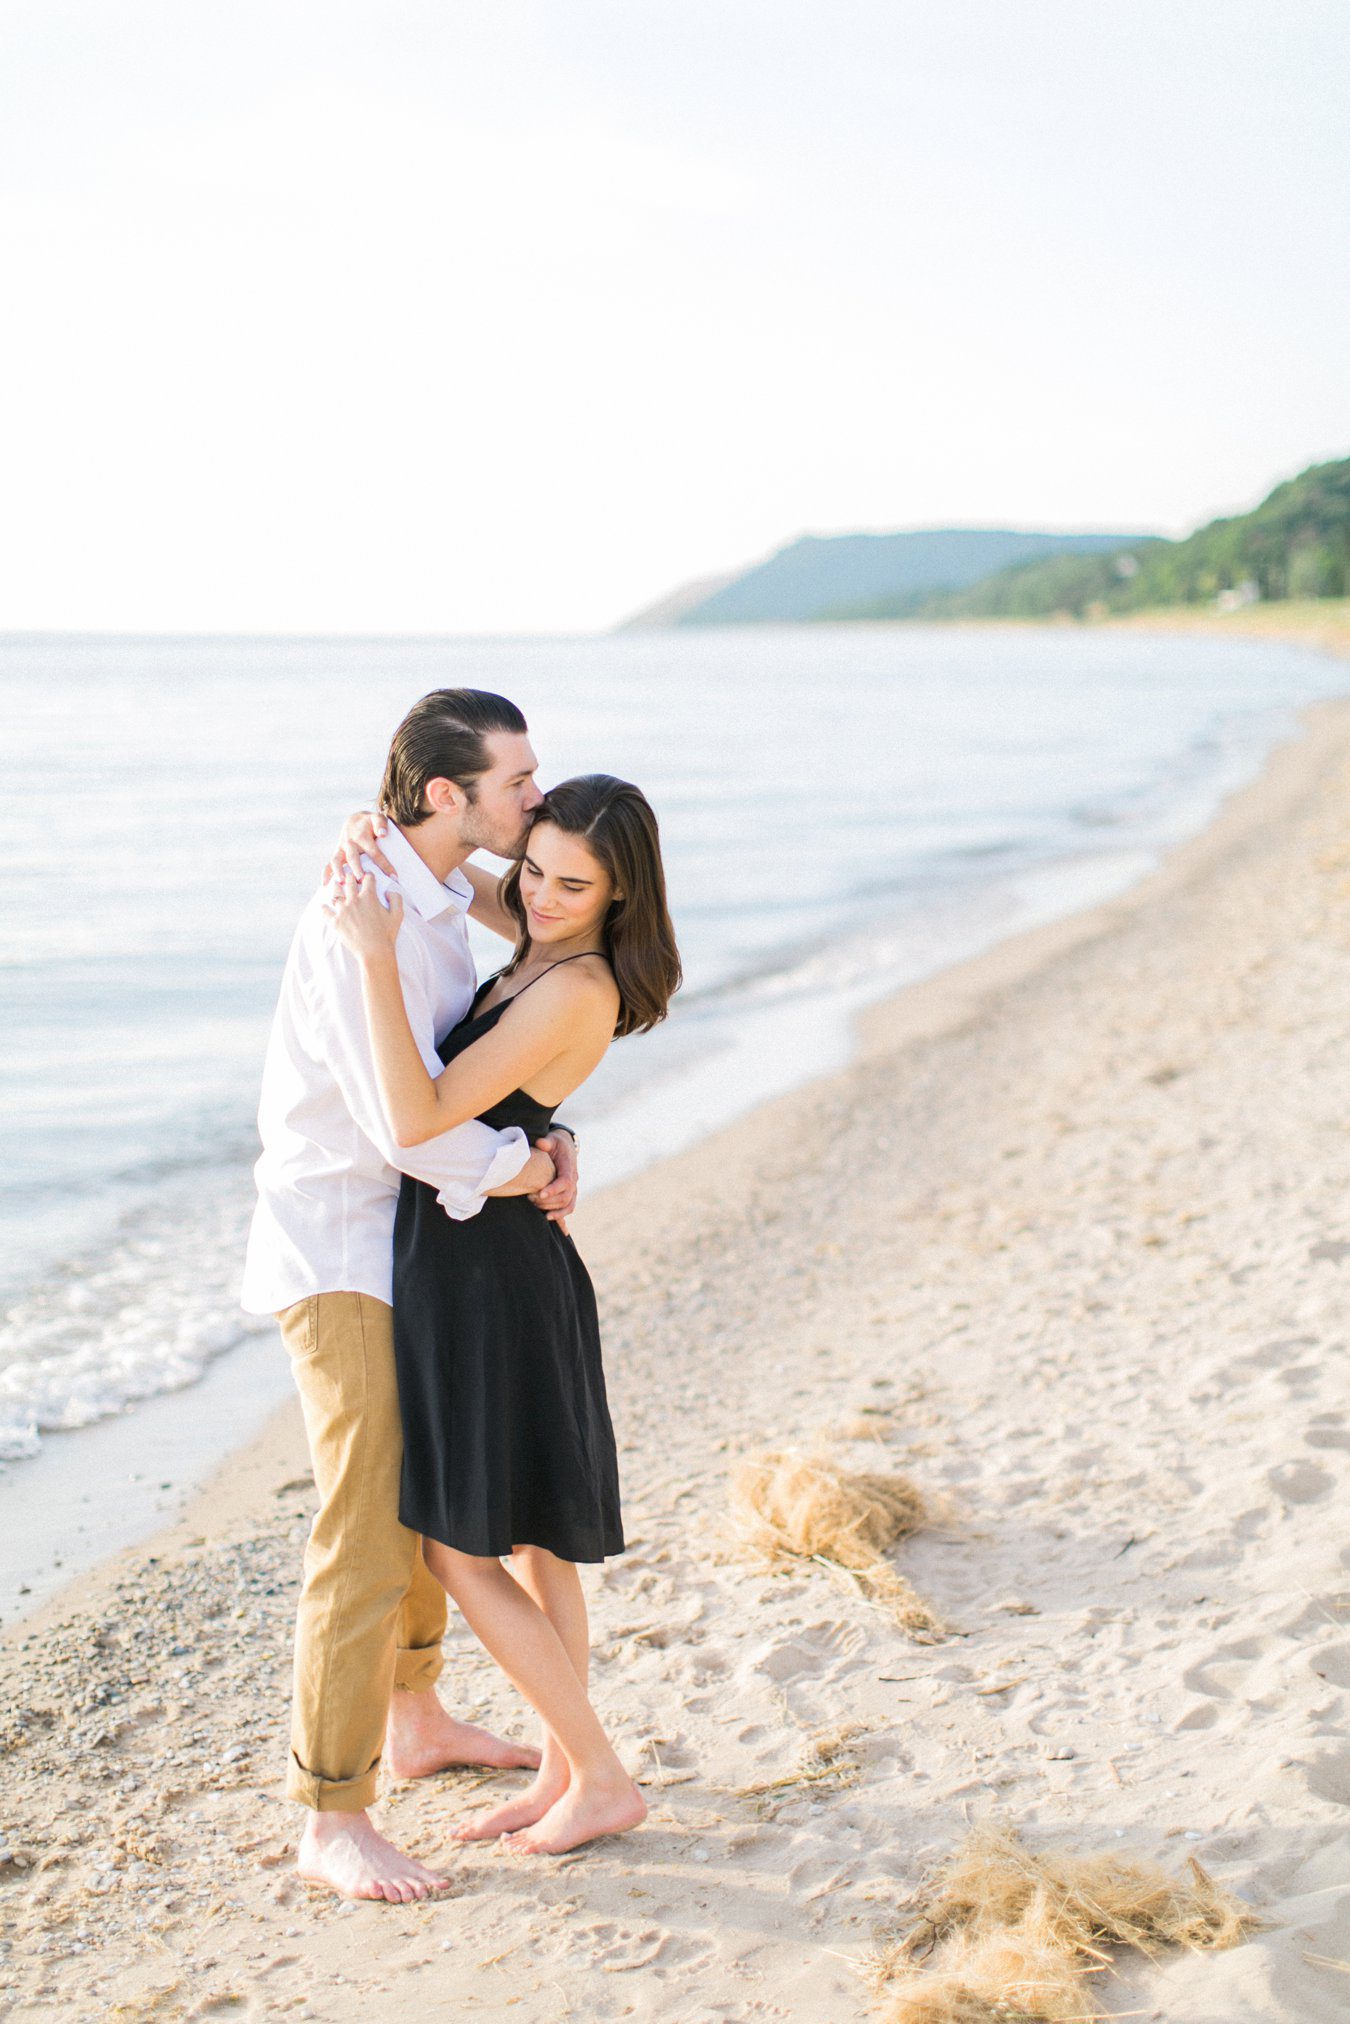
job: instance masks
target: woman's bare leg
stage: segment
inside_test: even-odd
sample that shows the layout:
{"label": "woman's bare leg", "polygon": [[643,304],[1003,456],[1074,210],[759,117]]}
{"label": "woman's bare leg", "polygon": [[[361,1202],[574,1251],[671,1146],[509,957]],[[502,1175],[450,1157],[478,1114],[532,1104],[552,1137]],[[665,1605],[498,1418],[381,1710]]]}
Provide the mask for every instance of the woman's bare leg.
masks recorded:
{"label": "woman's bare leg", "polygon": [[468,1624],[511,1681],[537,1711],[567,1764],[567,1787],[536,1825],[521,1829],[510,1845],[530,1852],[557,1854],[603,1834],[619,1832],[636,1825],[645,1815],[645,1804],[609,1743],[567,1649],[552,1622],[522,1585],[497,1560],[462,1554],[428,1539],[424,1544],[428,1564],[449,1591]]}
{"label": "woman's bare leg", "polygon": [[[590,1654],[588,1619],[584,1592],[576,1566],[538,1547],[517,1548],[512,1560],[519,1579],[552,1621],[583,1685],[588,1682]],[[511,1834],[510,1846],[530,1852],[561,1853],[603,1830],[590,1825],[591,1809],[588,1797],[569,1785],[533,1823],[524,1823]],[[638,1801],[644,1817],[646,1808],[639,1795]],[[546,1730],[545,1753],[549,1750]]]}
{"label": "woman's bare leg", "polygon": [[[589,1675],[589,1630],[584,1595],[576,1567],[539,1547],[516,1546],[507,1570],[550,1620],[584,1688]],[[471,1814],[454,1831],[454,1838],[463,1841],[489,1840],[536,1824],[561,1796],[569,1780],[567,1759],[558,1740],[545,1723],[542,1736],[542,1755],[537,1774],[528,1787],[511,1799]]]}
{"label": "woman's bare leg", "polygon": [[589,1626],[584,1593],[576,1565],[536,1546],[524,1546],[513,1549],[510,1571],[553,1624],[584,1687],[588,1684],[590,1659]]}

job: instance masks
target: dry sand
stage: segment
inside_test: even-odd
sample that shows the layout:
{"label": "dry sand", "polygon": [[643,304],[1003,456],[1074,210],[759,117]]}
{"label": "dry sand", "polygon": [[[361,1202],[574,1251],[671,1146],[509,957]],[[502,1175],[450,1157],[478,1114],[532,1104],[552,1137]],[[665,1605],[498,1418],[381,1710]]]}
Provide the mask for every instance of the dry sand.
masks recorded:
{"label": "dry sand", "polygon": [[[1131,895],[915,988],[867,1018],[859,1063],[596,1201],[578,1230],[601,1290],[632,1551],[592,1578],[598,1700],[652,1804],[646,1828],[556,1864],[448,1842],[457,1815],[509,1781],[453,1776],[388,1792],[382,1824],[456,1878],[449,1900],[399,1910],[312,1897],[288,1875],[297,1818],[279,1799],[290,1618],[310,1495],[303,1444],[289,1408],[172,1532],[113,1563],[13,1633],[0,1655],[7,1740],[0,2006],[9,2018],[445,2018],[861,2021],[874,2012],[862,1970],[926,1871],[989,1813],[1011,1821],[1032,1845],[1140,1851],[1180,1871],[1191,1853],[1267,1915],[1266,1930],[1234,1952],[1126,1962],[1095,1990],[1100,2010],[1182,2024],[1329,2023],[1350,2011],[1350,1546],[1339,1526],[1350,1446],[1346,1332],[1350,1239],[1350,705],[1327,705],[1200,839]],[[728,1557],[728,1476],[741,1456],[827,1435],[848,1468],[903,1472],[946,1508],[940,1523],[895,1548],[894,1561],[952,1633],[921,1645],[821,1567],[767,1576]],[[458,1709],[522,1734],[528,1726],[511,1692],[456,1626],[443,1685]],[[852,1725],[834,1775],[755,1794],[810,1757],[810,1738]]]}

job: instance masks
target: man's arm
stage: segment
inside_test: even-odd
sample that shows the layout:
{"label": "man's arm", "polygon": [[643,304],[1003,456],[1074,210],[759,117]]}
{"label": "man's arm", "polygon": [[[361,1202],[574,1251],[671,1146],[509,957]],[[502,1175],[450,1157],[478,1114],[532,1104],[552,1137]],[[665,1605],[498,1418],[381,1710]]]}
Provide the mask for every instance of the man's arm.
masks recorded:
{"label": "man's arm", "polygon": [[[488,1193],[518,1177],[535,1155],[524,1132],[515,1126],[501,1133],[473,1119],[415,1147],[401,1148],[395,1142],[382,1107],[362,1001],[359,965],[325,921],[317,931],[317,953],[303,979],[324,1055],[353,1119],[391,1166],[433,1186],[449,1216],[462,1221],[478,1213]],[[397,951],[400,979],[413,1033],[429,1073],[438,1077],[443,1067],[436,1052],[427,958],[407,930],[399,935]],[[542,1155],[537,1156],[541,1183],[551,1178]]]}
{"label": "man's arm", "polygon": [[470,909],[470,918],[514,944],[519,936],[520,924],[499,898],[500,876],[469,860],[460,867],[474,889],[474,899]]}

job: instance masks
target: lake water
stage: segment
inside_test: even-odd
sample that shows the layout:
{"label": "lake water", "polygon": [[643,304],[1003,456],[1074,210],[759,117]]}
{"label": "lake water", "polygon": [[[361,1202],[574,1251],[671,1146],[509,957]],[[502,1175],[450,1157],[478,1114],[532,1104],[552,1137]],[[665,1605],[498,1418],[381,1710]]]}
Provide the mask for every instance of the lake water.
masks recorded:
{"label": "lake water", "polygon": [[505,691],[527,711],[545,785],[574,771],[607,770],[637,779],[659,810],[688,983],[667,1028],[621,1044],[567,1114],[584,1127],[586,1185],[608,1182],[847,1056],[851,1015],[861,1004],[1017,929],[1122,888],[1253,772],[1300,706],[1350,686],[1343,664],[1284,646],[1100,631],[832,627],[494,641],[9,639],[0,643],[0,772],[11,862],[0,920],[0,1100],[6,1157],[0,1172],[0,1456],[22,1470],[49,1430],[78,1428],[196,1381],[255,1328],[236,1307],[259,1071],[277,981],[293,924],[346,811],[373,795],[390,729],[425,689],[465,684]]}

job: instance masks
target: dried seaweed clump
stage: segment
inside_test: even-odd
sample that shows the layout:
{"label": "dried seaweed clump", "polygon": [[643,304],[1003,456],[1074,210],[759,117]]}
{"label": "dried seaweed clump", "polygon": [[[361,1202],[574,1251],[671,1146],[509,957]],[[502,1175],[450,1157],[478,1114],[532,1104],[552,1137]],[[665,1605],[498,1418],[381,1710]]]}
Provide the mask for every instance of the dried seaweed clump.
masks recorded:
{"label": "dried seaweed clump", "polygon": [[737,1787],[737,1797],[774,1801],[801,1789],[822,1788],[836,1790],[854,1784],[862,1772],[862,1762],[855,1749],[855,1740],[864,1732],[864,1724],[846,1723],[807,1738],[802,1745],[794,1768],[773,1779]]}
{"label": "dried seaweed clump", "polygon": [[746,1547],[773,1566],[803,1560],[819,1563],[852,1581],[915,1639],[933,1640],[942,1628],[930,1608],[884,1558],[884,1550],[922,1525],[926,1514],[923,1496],[909,1480],[897,1475],[843,1472],[820,1456],[785,1450],[750,1458],[739,1466],[732,1485],[732,1514]]}
{"label": "dried seaweed clump", "polygon": [[1254,1915],[1220,1888],[1193,1858],[1190,1880],[1176,1880],[1154,1862],[1117,1853],[1096,1855],[1032,1854],[1007,1827],[978,1827],[921,1901],[917,1923],[901,1942],[877,1958],[876,1981],[890,1999],[885,2024],[1078,2024],[1101,2016],[1087,1979],[1110,1964],[1108,1946],[1130,1946],[1151,1956],[1167,1945],[1216,1950],[1237,1944],[1255,1924]]}

